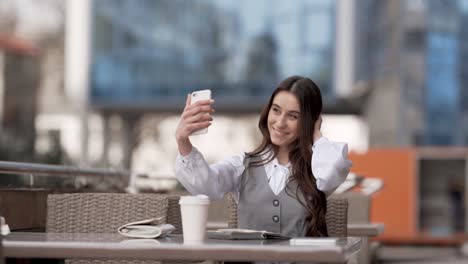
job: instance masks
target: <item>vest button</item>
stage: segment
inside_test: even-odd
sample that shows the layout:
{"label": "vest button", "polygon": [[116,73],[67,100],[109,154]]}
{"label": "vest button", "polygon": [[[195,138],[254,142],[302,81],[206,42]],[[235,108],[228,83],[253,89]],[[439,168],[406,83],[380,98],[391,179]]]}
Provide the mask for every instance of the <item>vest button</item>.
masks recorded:
{"label": "vest button", "polygon": [[277,207],[279,205],[279,201],[275,199],[273,202],[273,205]]}
{"label": "vest button", "polygon": [[276,215],[272,217],[273,222],[275,222],[275,223],[279,221],[279,217]]}

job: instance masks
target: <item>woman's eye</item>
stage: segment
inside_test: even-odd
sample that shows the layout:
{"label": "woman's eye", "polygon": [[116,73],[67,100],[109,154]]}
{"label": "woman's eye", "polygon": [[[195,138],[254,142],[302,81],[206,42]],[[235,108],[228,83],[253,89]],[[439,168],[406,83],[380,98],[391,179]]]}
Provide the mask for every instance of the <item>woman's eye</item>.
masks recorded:
{"label": "woman's eye", "polygon": [[275,113],[279,113],[280,112],[279,109],[275,108],[272,108],[272,111]]}
{"label": "woman's eye", "polygon": [[289,115],[289,118],[292,120],[297,120],[298,118],[298,116],[294,115]]}

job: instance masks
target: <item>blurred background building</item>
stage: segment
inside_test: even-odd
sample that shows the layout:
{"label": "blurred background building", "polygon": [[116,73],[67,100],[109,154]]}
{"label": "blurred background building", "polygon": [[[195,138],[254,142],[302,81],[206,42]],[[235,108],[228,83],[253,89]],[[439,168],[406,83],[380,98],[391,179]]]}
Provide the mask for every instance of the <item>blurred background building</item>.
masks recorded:
{"label": "blurred background building", "polygon": [[[462,1],[356,1],[360,15],[356,23],[359,37],[358,48],[365,51],[359,56],[357,70],[358,79],[367,80],[372,90],[366,115],[370,125],[370,145],[467,145],[466,137],[468,133],[464,115],[466,111],[466,89],[462,89],[466,82],[466,66],[462,55],[466,48],[464,36],[463,19],[466,19],[466,4]],[[382,116],[389,122],[380,122]]]}
{"label": "blurred background building", "polygon": [[[352,149],[363,152],[368,148],[367,126],[359,115],[359,105],[350,100],[344,100],[340,93],[350,94],[353,83],[351,78],[338,92],[337,75],[349,76],[352,65],[348,62],[343,70],[333,70],[335,64],[344,65],[340,56],[335,56],[335,25],[340,23],[349,27],[348,21],[335,22],[337,5],[328,1],[295,1],[293,5],[277,1],[168,1],[142,1],[137,5],[130,1],[84,1],[77,3],[70,1],[65,9],[74,11],[67,14],[66,37],[66,60],[65,89],[75,100],[68,105],[76,105],[74,121],[81,118],[81,132],[74,130],[75,140],[63,142],[69,156],[86,164],[119,167],[150,175],[149,179],[136,181],[142,188],[154,183],[153,188],[168,188],[162,183],[175,184],[172,165],[177,153],[173,135],[187,92],[208,88],[213,90],[217,113],[216,120],[207,135],[194,138],[195,143],[211,161],[253,148],[258,140],[257,116],[275,85],[286,76],[298,74],[312,77],[321,86],[326,102],[324,129],[335,139],[350,142]],[[56,128],[71,137],[70,131],[65,132],[64,122],[56,122]],[[53,115],[43,115],[43,124],[52,124]],[[339,50],[346,56],[353,53],[350,45]]]}

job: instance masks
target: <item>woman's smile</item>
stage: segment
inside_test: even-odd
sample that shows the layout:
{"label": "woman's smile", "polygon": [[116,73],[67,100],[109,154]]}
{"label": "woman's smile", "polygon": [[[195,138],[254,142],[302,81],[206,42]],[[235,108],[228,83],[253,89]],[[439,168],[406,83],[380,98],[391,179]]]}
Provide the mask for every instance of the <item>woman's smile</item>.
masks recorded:
{"label": "woman's smile", "polygon": [[273,127],[273,130],[275,133],[276,134],[281,137],[281,136],[285,136],[289,134],[289,133],[285,131],[281,131],[280,129],[277,129]]}

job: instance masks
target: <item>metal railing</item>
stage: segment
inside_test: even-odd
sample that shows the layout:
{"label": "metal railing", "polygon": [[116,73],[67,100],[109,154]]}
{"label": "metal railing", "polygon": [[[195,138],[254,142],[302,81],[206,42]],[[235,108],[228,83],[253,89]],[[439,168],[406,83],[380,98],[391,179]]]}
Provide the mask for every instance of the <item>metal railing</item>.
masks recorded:
{"label": "metal railing", "polygon": [[[176,177],[168,177],[157,176],[150,177],[150,175],[143,173],[129,172],[131,171],[113,169],[93,168],[88,168],[73,166],[55,165],[39,163],[16,162],[4,161],[0,161],[0,174],[13,174],[30,176],[28,185],[32,188],[35,184],[35,176],[63,176],[74,177],[81,176],[94,178],[97,177],[110,177],[113,179],[119,179],[124,181],[126,186],[125,191],[132,193],[138,192],[141,184],[137,184],[137,177],[139,182],[145,179],[151,179],[154,181],[176,181]],[[147,182],[142,184],[147,185]]]}
{"label": "metal railing", "polygon": [[18,162],[0,161],[0,174],[17,174],[29,176],[29,186],[35,186],[34,176],[70,176],[74,177],[78,176],[93,177],[109,177],[121,179],[125,179],[130,182],[136,176],[125,170],[120,170],[96,168],[85,168],[73,166],[55,165],[36,163]]}
{"label": "metal railing", "polygon": [[59,176],[93,176],[97,177],[102,176],[112,176],[126,178],[130,178],[131,173],[126,171],[119,171],[110,169],[88,168],[83,168],[72,166],[54,165],[35,163],[18,162],[14,162],[0,161],[0,173],[11,173],[29,175],[43,175],[48,176],[52,175]]}

